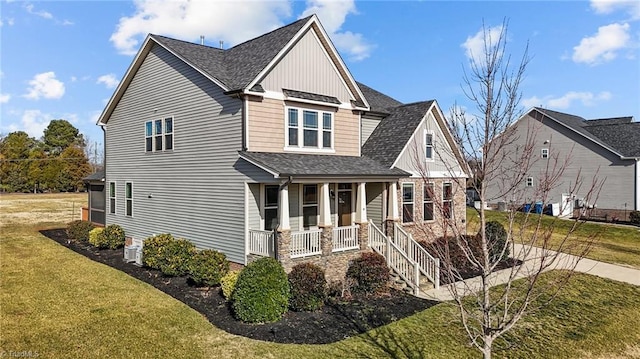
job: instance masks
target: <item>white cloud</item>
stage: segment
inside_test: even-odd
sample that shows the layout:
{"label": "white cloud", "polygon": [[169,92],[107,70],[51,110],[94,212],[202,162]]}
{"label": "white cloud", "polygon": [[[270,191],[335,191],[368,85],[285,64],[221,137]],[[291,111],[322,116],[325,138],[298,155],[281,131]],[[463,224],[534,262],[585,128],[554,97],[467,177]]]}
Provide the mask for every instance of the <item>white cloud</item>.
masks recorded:
{"label": "white cloud", "polygon": [[346,16],[350,14],[357,14],[356,7],[354,1],[316,0],[308,0],[306,8],[300,18],[316,13],[323,26],[339,51],[345,52],[351,61],[360,61],[370,56],[370,54],[374,47],[364,39],[362,34],[349,31],[340,32],[341,28],[346,20]]}
{"label": "white cloud", "polygon": [[42,10],[36,11],[33,4],[27,4],[24,6],[28,13],[47,19],[53,19],[53,15],[50,13],[46,11]]}
{"label": "white cloud", "polygon": [[226,44],[233,45],[272,30],[283,25],[281,18],[291,16],[291,3],[285,0],[278,0],[265,2],[261,1],[224,2],[212,1],[170,1],[141,0],[134,2],[136,9],[133,15],[120,18],[117,28],[109,39],[120,53],[131,55],[135,54],[143,38],[149,33],[161,34],[187,40],[198,40],[201,34],[208,40],[216,43],[222,39]]}
{"label": "white cloud", "polygon": [[623,24],[615,23],[605,26],[599,27],[598,31],[593,37],[586,37],[581,40],[579,45],[575,46],[572,58],[574,62],[581,63],[585,63],[589,65],[596,65],[615,59],[618,51],[631,46],[629,31],[630,27],[628,23]]}
{"label": "white cloud", "polygon": [[20,123],[18,124],[13,123],[8,126],[8,132],[23,131],[28,134],[32,137],[39,138],[43,136],[43,132],[45,128],[49,125],[51,118],[48,114],[43,113],[39,110],[25,110],[21,117]]}
{"label": "white cloud", "polygon": [[487,29],[480,29],[475,35],[467,37],[466,41],[460,46],[465,50],[465,54],[470,60],[481,61],[485,52],[485,36],[486,38],[486,44],[491,48],[495,47],[499,40],[504,27],[500,24],[499,26],[491,27]]}
{"label": "white cloud", "polygon": [[571,107],[573,102],[578,102],[585,106],[593,106],[601,102],[610,100],[612,97],[611,92],[605,91],[595,94],[591,92],[581,92],[571,91],[559,97],[547,96],[542,98],[535,96],[522,100],[521,103],[527,108],[540,106],[553,109],[567,109]]}
{"label": "white cloud", "polygon": [[103,75],[98,78],[96,83],[99,84],[104,84],[107,88],[111,89],[116,87],[119,83],[119,81],[115,76],[114,74],[105,74],[107,75]]}
{"label": "white cloud", "polygon": [[59,99],[64,95],[65,91],[64,83],[55,78],[55,73],[51,71],[35,75],[33,79],[29,83],[28,93],[23,96],[27,98],[36,100],[41,97],[49,99]]}
{"label": "white cloud", "polygon": [[615,11],[620,10],[626,11],[631,17],[630,21],[631,20],[636,20],[640,19],[640,2],[636,0],[635,1],[623,0],[591,0],[591,6],[597,14],[609,14]]}
{"label": "white cloud", "polygon": [[11,95],[9,94],[4,94],[0,93],[0,104],[6,103],[10,101]]}

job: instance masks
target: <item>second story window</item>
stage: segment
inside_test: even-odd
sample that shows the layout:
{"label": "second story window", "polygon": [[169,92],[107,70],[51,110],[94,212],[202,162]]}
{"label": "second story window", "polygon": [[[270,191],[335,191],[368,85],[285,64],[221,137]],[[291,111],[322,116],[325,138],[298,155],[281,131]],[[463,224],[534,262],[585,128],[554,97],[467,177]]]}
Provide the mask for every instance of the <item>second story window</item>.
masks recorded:
{"label": "second story window", "polygon": [[547,148],[542,148],[541,151],[541,156],[543,159],[547,159],[549,156],[549,149]]}
{"label": "second story window", "polygon": [[167,118],[150,121],[145,122],[145,152],[153,152],[173,149],[173,117],[167,117]]}
{"label": "second story window", "polygon": [[286,147],[290,149],[308,149],[331,150],[333,146],[333,113],[313,110],[294,108],[288,108],[286,112],[287,116],[286,122],[287,126],[286,137]]}

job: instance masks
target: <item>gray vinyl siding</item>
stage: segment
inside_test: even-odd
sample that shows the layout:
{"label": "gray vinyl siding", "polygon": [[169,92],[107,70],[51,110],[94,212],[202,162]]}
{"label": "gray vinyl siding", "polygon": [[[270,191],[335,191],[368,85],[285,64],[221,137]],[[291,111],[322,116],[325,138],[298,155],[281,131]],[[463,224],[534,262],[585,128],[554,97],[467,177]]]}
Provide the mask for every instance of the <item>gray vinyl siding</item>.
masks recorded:
{"label": "gray vinyl siding", "polygon": [[371,134],[380,122],[380,119],[376,119],[366,118],[363,117],[361,120],[361,140],[363,145],[367,140]]}
{"label": "gray vinyl siding", "polygon": [[378,227],[382,226],[383,220],[383,193],[384,183],[366,183],[366,189],[367,215]]}
{"label": "gray vinyl siding", "polygon": [[[429,113],[408,142],[407,146],[398,160],[396,167],[419,176],[426,174],[429,178],[434,176],[429,172],[443,172],[447,174],[443,177],[451,177],[451,173],[461,173],[463,171],[454,154],[452,149],[444,136],[434,117]],[[432,132],[434,144],[433,161],[426,161],[424,136],[426,130]]]}
{"label": "gray vinyl siding", "polygon": [[[626,204],[630,210],[634,205],[635,182],[634,175],[635,160],[621,160],[619,156],[568,129],[552,120],[546,120],[541,123],[526,114],[515,126],[515,141],[504,149],[510,153],[514,153],[526,143],[526,136],[527,130],[534,134],[533,163],[526,176],[534,177],[534,188],[527,188],[524,182],[515,188],[520,192],[514,196],[521,201],[539,201],[534,192],[540,182],[539,177],[544,172],[547,165],[553,166],[553,157],[559,155],[562,162],[567,155],[571,158],[557,186],[550,191],[546,203],[561,203],[561,195],[569,190],[579,176],[583,182],[581,188],[574,194],[579,198],[585,197],[594,176],[605,183],[595,204],[602,209],[624,209]],[[490,179],[486,194],[488,203],[503,201],[508,202],[513,195],[500,196],[510,179],[509,175],[517,164],[506,160],[500,163],[497,178]],[[549,148],[549,159],[541,159],[541,148]],[[543,144],[547,140],[550,144]]]}
{"label": "gray vinyl siding", "polygon": [[290,227],[292,231],[297,231],[302,229],[302,220],[300,210],[301,203],[300,202],[300,191],[301,185],[297,184],[289,184],[288,192],[289,196],[289,205],[290,223]]}
{"label": "gray vinyl siding", "polygon": [[[241,101],[225,95],[220,88],[159,46],[155,45],[144,61],[108,120],[106,128],[106,183],[116,181],[117,215],[107,213],[106,224],[120,224],[128,235],[138,242],[154,234],[168,233],[191,240],[200,249],[210,248],[223,251],[232,262],[245,263],[245,182],[251,182],[266,178],[266,174],[237,156],[242,144]],[[165,118],[169,116],[174,118],[174,149],[170,151],[145,153],[145,121]],[[133,182],[133,217],[125,216],[125,182]]]}
{"label": "gray vinyl siding", "polygon": [[331,60],[325,53],[321,44],[315,36],[312,29],[303,35],[299,41],[261,82],[264,89],[268,91],[281,92],[283,88],[337,97],[342,103],[348,103],[352,98],[348,89],[333,65]]}
{"label": "gray vinyl siding", "polygon": [[261,204],[260,203],[260,184],[249,184],[249,199],[247,204],[248,206],[249,229],[253,229],[260,230],[264,229],[262,225],[262,215],[260,209]]}

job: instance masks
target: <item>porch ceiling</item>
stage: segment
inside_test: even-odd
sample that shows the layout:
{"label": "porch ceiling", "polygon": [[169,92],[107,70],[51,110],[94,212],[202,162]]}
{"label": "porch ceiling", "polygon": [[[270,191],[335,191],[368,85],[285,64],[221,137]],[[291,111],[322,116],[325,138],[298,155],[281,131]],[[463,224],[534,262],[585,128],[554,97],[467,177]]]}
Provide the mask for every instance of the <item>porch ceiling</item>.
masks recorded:
{"label": "porch ceiling", "polygon": [[410,176],[410,174],[400,169],[390,169],[367,157],[347,156],[323,155],[288,153],[272,153],[240,151],[240,157],[257,166],[271,173],[276,177],[333,178],[377,178],[396,179]]}

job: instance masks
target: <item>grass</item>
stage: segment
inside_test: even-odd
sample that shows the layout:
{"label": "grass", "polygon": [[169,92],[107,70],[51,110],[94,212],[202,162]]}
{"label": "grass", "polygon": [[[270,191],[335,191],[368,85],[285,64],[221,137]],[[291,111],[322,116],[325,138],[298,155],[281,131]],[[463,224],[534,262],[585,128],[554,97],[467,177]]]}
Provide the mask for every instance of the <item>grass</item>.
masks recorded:
{"label": "grass", "polygon": [[[572,235],[571,240],[577,243],[589,241],[591,237],[595,235],[595,239],[589,252],[586,257],[592,259],[610,263],[632,267],[640,269],[640,228],[613,224],[587,222],[580,225]],[[549,216],[542,216],[542,225],[546,227],[555,226],[551,247],[558,244],[572,226],[573,221],[560,219]],[[478,216],[475,210],[471,208],[467,208],[468,227],[475,231],[478,223]],[[499,221],[505,225],[507,224],[506,213],[495,211],[486,211],[487,219]],[[577,255],[581,246],[576,246],[567,250]],[[519,213],[515,220],[522,220],[525,216]],[[538,216],[534,213],[529,216]],[[535,220],[530,217],[530,221]]]}
{"label": "grass", "polygon": [[[2,195],[0,251],[0,356],[26,351],[37,352],[39,358],[69,357],[144,358],[166,357],[185,358],[219,357],[240,358],[324,358],[328,357],[365,358],[395,357],[400,358],[476,358],[480,356],[468,344],[457,318],[456,310],[451,304],[443,303],[415,315],[359,336],[328,345],[301,345],[268,343],[234,336],[216,328],[197,312],[150,286],[109,267],[91,261],[40,235],[37,231],[46,227],[60,226],[71,220],[66,214],[87,195],[66,195],[32,196],[34,203],[28,197]],[[576,276],[555,304],[527,320],[499,346],[510,349],[496,352],[496,357],[523,358],[543,357],[548,358],[637,358],[640,351],[640,288],[586,275]],[[32,218],[26,214],[22,217],[6,212],[7,207],[13,211],[34,210],[45,222],[30,221],[21,223],[15,218]],[[53,210],[63,214],[57,223],[40,208],[48,207],[51,200]]]}

